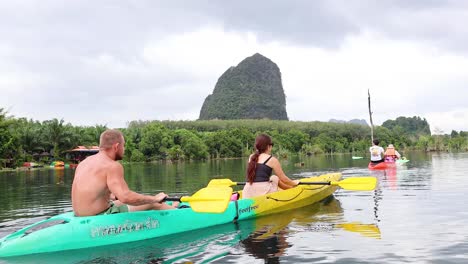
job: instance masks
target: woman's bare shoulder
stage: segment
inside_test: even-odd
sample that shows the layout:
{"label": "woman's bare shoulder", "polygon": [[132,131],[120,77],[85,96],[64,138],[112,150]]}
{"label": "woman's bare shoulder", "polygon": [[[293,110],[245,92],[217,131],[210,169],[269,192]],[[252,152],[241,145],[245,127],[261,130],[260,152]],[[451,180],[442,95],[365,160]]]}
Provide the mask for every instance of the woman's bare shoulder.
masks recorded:
{"label": "woman's bare shoulder", "polygon": [[276,157],[272,156],[271,157],[268,163],[271,163],[269,162],[276,164],[280,165],[278,164],[280,164],[278,159]]}

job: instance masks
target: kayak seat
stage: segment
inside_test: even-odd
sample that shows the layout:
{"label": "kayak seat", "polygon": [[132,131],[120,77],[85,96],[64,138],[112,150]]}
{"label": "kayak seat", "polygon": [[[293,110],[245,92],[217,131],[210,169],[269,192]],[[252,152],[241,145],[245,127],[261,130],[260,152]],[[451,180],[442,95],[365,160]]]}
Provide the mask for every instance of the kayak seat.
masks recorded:
{"label": "kayak seat", "polygon": [[230,201],[235,201],[239,200],[240,196],[241,195],[237,192],[234,192],[231,196]]}

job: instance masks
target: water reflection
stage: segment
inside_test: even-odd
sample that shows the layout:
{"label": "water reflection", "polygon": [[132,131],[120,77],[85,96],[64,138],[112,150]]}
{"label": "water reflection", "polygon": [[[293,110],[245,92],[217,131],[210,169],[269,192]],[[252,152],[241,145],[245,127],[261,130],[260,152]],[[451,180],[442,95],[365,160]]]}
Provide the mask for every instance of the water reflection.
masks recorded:
{"label": "water reflection", "polygon": [[379,205],[380,201],[382,198],[382,189],[380,188],[376,188],[373,193],[374,209],[374,219],[376,222],[380,222],[379,216],[378,211],[379,213]]}
{"label": "water reflection", "polygon": [[[250,233],[245,239],[241,240],[241,244],[247,253],[254,258],[264,260],[264,263],[280,263],[280,257],[285,254],[286,249],[293,246],[292,242],[288,241],[289,236],[302,230],[312,230],[316,232],[326,230],[328,231],[334,227],[331,223],[325,226],[321,219],[321,215],[336,214],[342,214],[342,209],[338,200],[331,196],[320,203],[279,214],[263,217],[255,220],[255,231]],[[238,225],[244,225],[241,221]]]}
{"label": "water reflection", "polygon": [[[380,230],[375,224],[364,224],[357,222],[345,222],[343,211],[340,201],[331,196],[319,203],[283,213],[264,217],[255,220],[255,231],[250,233],[247,237],[240,242],[247,253],[256,259],[260,259],[267,263],[280,263],[282,257],[287,255],[287,249],[294,246],[290,238],[294,237],[298,234],[304,232],[323,232],[327,233],[342,230],[357,233],[364,236],[373,238],[380,239]],[[239,257],[235,255],[228,255],[222,261],[236,260],[233,262],[250,262],[244,257]],[[244,224],[240,221],[239,225]]]}
{"label": "water reflection", "polygon": [[54,170],[55,174],[55,183],[58,184],[64,184],[64,176],[65,174],[64,169],[56,169]]}

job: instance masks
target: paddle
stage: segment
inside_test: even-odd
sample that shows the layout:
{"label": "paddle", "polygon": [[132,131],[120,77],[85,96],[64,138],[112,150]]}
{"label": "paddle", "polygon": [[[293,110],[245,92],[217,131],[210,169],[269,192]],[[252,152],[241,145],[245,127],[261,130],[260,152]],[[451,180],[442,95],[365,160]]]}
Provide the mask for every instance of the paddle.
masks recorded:
{"label": "paddle", "polygon": [[193,211],[197,212],[210,213],[220,213],[224,212],[227,208],[232,194],[232,188],[227,186],[220,186],[212,187],[208,186],[208,187],[201,189],[191,196],[175,197],[167,197],[162,201],[173,201],[188,202]]}
{"label": "paddle", "polygon": [[411,160],[405,159],[407,158],[403,158],[401,159],[397,159],[396,162],[400,164],[403,164],[410,161]]}
{"label": "paddle", "polygon": [[350,222],[352,223],[348,223],[336,224],[333,226],[343,228],[344,230],[352,232],[356,232],[364,236],[377,239],[381,239],[381,233],[379,227],[374,224],[362,224],[358,222]]}
{"label": "paddle", "polygon": [[[301,185],[331,185],[338,186],[346,190],[366,191],[370,191],[376,189],[377,179],[374,177],[352,177],[340,181],[318,182],[313,181],[308,179],[307,180],[303,180],[298,183]],[[226,186],[245,185],[245,182],[234,182],[229,179],[214,179],[209,182],[208,187],[212,187],[219,186],[217,187]]]}

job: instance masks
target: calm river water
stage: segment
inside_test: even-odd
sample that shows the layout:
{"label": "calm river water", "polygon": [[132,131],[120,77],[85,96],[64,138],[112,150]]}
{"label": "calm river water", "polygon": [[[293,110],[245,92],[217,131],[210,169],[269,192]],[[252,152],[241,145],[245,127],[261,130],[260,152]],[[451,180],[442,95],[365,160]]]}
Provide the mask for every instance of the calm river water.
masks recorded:
{"label": "calm river water", "polygon": [[[254,220],[224,225],[188,233],[105,248],[99,248],[7,259],[0,259],[0,263],[229,263],[438,263],[468,263],[468,179],[468,153],[404,153],[410,161],[394,170],[370,172],[367,168],[367,160],[352,160],[350,155],[309,157],[305,158],[296,157],[283,162],[284,171],[291,177],[296,179],[331,172],[342,172],[344,177],[373,175],[379,179],[378,190],[368,192],[338,190],[334,196],[318,204],[287,212]],[[24,172],[0,172],[0,238],[27,225],[60,213],[71,211],[70,194],[74,170],[61,170],[43,169]],[[219,160],[204,162],[191,162],[171,164],[125,164],[126,178],[131,189],[148,194],[163,191],[174,196],[190,194],[203,187],[213,178],[229,178],[236,181],[244,181],[245,160]]]}

